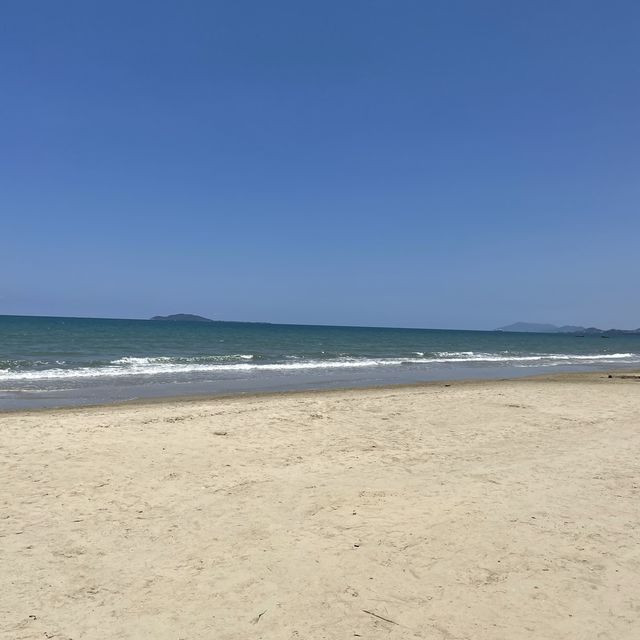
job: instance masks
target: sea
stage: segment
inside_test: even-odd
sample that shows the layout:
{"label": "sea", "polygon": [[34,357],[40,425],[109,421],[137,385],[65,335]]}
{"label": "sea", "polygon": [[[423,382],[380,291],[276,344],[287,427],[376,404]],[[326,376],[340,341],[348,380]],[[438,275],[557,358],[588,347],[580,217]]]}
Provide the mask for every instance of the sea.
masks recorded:
{"label": "sea", "polygon": [[139,399],[179,396],[234,394],[311,389],[343,388],[479,378],[508,378],[555,372],[623,369],[640,367],[640,335],[586,335],[447,330],[269,324],[260,323],[167,321],[49,317],[0,316],[0,410],[99,404]]}

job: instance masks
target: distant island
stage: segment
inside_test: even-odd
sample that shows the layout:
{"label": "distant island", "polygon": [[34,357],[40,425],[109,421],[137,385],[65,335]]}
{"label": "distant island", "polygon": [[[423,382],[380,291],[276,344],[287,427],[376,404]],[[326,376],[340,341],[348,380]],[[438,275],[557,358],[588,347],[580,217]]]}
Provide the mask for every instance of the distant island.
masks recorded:
{"label": "distant island", "polygon": [[589,335],[598,335],[605,334],[609,335],[624,334],[640,334],[640,328],[632,330],[612,329],[606,330],[594,327],[586,327],[570,325],[558,326],[551,324],[537,323],[517,322],[512,324],[498,328],[497,331],[518,332],[553,333]]}
{"label": "distant island", "polygon": [[172,314],[174,315],[160,316],[153,316],[150,320],[161,321],[168,321],[172,322],[183,321],[190,322],[211,323],[216,321],[200,316],[191,314]]}
{"label": "distant island", "polygon": [[216,324],[241,324],[264,325],[269,325],[272,323],[264,322],[249,322],[225,320],[214,320],[201,316],[193,314],[171,314],[173,315],[159,316],[153,316],[150,320],[154,321],[177,322],[207,323]]}

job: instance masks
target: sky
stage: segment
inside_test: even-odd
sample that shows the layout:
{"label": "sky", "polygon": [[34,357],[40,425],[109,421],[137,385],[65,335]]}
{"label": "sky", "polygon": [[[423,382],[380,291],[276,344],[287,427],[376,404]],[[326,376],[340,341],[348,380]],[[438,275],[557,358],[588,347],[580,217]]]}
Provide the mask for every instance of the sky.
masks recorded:
{"label": "sky", "polygon": [[640,5],[635,1],[401,0],[163,2],[8,0],[0,4],[0,314],[136,317],[185,312],[220,319],[297,323],[487,329],[518,321],[634,328],[640,326]]}

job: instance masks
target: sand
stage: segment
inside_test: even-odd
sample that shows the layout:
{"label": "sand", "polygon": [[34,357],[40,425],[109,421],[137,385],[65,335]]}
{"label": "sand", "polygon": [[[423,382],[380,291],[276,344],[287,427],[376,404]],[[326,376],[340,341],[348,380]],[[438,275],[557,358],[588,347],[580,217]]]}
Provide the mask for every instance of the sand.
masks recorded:
{"label": "sand", "polygon": [[592,375],[551,379],[439,384],[415,387],[242,397],[0,414],[0,638],[17,638],[290,639],[356,638],[495,639],[640,639],[640,380]]}

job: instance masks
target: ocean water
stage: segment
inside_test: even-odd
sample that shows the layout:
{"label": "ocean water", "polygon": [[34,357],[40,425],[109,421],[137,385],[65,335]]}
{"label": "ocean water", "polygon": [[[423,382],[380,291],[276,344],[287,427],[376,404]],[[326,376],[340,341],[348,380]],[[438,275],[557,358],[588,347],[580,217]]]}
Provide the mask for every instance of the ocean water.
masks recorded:
{"label": "ocean water", "polygon": [[148,397],[340,387],[482,377],[508,377],[546,372],[640,367],[640,336],[628,335],[608,337],[496,332],[258,324],[250,323],[204,323],[133,320],[0,316],[0,409],[98,403]]}

